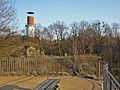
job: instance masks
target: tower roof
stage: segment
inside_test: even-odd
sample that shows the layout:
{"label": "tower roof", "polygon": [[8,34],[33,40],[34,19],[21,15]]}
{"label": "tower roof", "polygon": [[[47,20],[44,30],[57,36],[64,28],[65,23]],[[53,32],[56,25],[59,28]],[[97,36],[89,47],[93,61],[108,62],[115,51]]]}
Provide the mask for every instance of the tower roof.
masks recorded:
{"label": "tower roof", "polygon": [[27,14],[34,14],[34,12],[27,12]]}

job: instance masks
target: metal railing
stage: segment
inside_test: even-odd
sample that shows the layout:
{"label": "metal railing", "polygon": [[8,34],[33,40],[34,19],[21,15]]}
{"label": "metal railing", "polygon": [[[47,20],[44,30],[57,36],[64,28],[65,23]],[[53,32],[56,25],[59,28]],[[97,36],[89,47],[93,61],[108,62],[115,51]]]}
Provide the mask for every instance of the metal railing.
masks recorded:
{"label": "metal railing", "polygon": [[104,75],[103,82],[103,90],[120,90],[120,85],[111,73],[109,72],[108,67],[108,63],[104,63],[103,68],[103,77]]}

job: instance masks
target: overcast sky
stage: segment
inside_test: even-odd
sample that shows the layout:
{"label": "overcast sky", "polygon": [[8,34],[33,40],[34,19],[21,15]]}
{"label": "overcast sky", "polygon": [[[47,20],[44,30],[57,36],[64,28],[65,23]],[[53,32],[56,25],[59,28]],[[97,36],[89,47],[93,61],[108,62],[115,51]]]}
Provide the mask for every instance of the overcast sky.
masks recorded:
{"label": "overcast sky", "polygon": [[17,10],[17,15],[19,22],[20,27],[21,29],[25,28],[27,13],[25,12],[30,11],[34,11],[35,13],[35,22],[36,24],[39,23],[43,26],[47,26],[52,23],[56,21],[57,20],[65,21],[67,25],[68,24],[69,24],[73,21],[78,21],[85,20],[91,22],[95,20],[101,20],[105,21],[109,23],[111,23],[115,22],[120,23],[120,0],[15,0],[16,2],[15,6]]}

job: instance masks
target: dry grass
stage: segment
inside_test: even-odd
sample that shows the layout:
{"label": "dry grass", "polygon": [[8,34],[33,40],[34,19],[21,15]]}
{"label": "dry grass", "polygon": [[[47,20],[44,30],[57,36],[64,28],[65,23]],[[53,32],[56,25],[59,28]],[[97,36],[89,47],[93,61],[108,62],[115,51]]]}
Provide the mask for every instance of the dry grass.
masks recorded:
{"label": "dry grass", "polygon": [[41,77],[27,77],[21,76],[23,77],[13,76],[15,77],[7,76],[0,76],[0,90],[30,90],[46,79],[49,78],[53,78],[62,80],[60,82],[60,88],[63,90],[91,90],[93,87],[93,83],[95,87],[94,89],[96,90],[100,90],[101,87],[96,82],[91,80],[90,82],[88,79],[74,77],[68,76],[64,76],[48,77],[47,76]]}

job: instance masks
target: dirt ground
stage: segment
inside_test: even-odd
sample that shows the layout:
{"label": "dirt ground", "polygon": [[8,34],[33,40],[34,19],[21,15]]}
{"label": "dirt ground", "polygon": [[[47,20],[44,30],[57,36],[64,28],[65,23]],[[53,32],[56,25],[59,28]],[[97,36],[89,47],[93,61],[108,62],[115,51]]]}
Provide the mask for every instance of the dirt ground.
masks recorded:
{"label": "dirt ground", "polygon": [[95,81],[94,80],[90,80],[82,78],[73,77],[69,76],[63,76],[49,77],[45,76],[41,77],[37,77],[31,76],[32,77],[20,76],[22,77],[17,76],[11,77],[13,76],[0,76],[0,90],[30,90],[32,89],[40,83],[48,78],[60,79],[61,80],[60,83],[60,89],[63,90],[101,90],[101,86]]}

